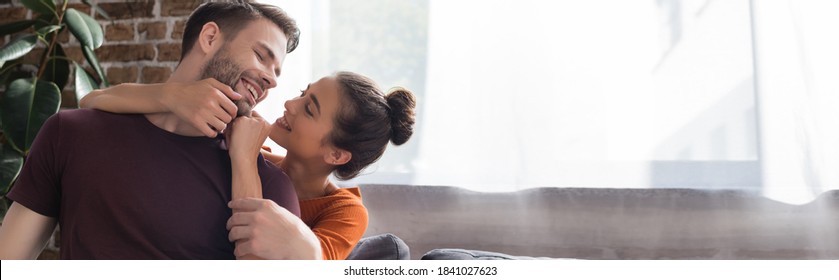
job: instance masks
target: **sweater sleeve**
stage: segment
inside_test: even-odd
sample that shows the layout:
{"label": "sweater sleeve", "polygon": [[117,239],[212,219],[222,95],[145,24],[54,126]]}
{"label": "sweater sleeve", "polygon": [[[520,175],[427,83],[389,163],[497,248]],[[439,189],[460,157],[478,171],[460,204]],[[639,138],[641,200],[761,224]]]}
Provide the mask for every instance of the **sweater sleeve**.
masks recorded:
{"label": "sweater sleeve", "polygon": [[[358,193],[352,194],[348,192],[339,196],[334,200],[330,201],[327,206],[318,212],[316,222],[310,225],[312,230],[319,240],[321,245],[324,260],[344,260],[363,236],[368,225],[368,213],[366,208],[362,203]],[[357,192],[359,189],[351,189],[351,192]]]}

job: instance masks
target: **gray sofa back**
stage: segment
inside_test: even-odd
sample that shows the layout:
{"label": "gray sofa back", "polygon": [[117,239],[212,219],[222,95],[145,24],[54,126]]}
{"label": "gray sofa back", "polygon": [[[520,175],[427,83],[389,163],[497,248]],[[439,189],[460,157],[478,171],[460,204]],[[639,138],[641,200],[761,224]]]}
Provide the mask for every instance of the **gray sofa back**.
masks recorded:
{"label": "gray sofa back", "polygon": [[591,259],[839,259],[839,191],[825,192],[810,204],[790,205],[767,199],[757,194],[739,191],[674,189],[600,189],[578,188],[538,188],[506,193],[481,193],[453,187],[390,185],[362,185],[362,197],[371,217],[366,237],[390,232],[403,239],[410,248],[412,259],[418,259],[425,253],[436,248],[457,248],[497,252],[520,256]]}

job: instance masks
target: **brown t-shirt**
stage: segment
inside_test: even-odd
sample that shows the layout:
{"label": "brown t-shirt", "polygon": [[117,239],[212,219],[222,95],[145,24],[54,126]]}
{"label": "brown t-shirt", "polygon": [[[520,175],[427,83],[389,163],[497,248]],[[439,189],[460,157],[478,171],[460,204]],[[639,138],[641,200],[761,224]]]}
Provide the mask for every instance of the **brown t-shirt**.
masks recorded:
{"label": "brown t-shirt", "polygon": [[[228,153],[220,147],[220,140],[203,137],[187,137],[171,133],[154,126],[142,115],[121,115],[86,109],[61,111],[46,122],[37,136],[20,176],[8,197],[20,204],[42,215],[58,218],[61,231],[61,258],[66,259],[233,259],[234,244],[228,241],[227,221],[232,212],[226,205],[231,199],[231,167]],[[281,170],[266,162],[260,155],[258,168],[262,183],[264,197],[300,216],[298,200],[290,180]]]}

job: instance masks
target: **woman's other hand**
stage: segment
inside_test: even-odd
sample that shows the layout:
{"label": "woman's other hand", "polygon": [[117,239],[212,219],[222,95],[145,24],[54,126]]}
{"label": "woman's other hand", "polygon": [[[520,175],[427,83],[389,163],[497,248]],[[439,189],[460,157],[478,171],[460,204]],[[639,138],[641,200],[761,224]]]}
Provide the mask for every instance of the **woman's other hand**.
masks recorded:
{"label": "woman's other hand", "polygon": [[270,131],[271,124],[264,120],[259,114],[254,111],[251,117],[245,116],[241,116],[235,119],[227,132],[228,147],[231,159],[255,159],[259,153]]}

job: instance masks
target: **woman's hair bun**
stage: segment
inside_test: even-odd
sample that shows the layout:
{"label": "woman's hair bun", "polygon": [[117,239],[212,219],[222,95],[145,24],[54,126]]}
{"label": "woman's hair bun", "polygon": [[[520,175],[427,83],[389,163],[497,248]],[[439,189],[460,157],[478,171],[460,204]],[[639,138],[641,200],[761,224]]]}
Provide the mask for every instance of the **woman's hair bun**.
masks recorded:
{"label": "woman's hair bun", "polygon": [[398,87],[390,90],[386,96],[386,100],[390,110],[390,115],[392,131],[391,142],[395,145],[400,145],[406,142],[413,135],[413,127],[415,123],[415,116],[414,109],[416,105],[416,101],[414,95],[408,90],[404,88]]}

